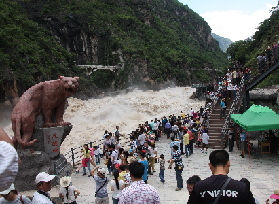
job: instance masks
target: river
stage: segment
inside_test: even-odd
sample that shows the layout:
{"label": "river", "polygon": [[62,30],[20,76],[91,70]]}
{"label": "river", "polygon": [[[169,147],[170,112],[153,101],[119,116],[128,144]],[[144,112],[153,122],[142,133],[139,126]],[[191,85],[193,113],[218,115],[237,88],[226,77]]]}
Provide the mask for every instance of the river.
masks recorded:
{"label": "river", "polygon": [[[136,129],[138,125],[155,118],[160,118],[164,116],[168,116],[172,114],[179,115],[181,111],[187,114],[192,107],[195,111],[199,110],[200,106],[204,106],[205,102],[197,99],[190,99],[195,89],[190,87],[174,87],[156,91],[144,91],[137,89],[132,90],[128,92],[124,91],[116,96],[109,96],[101,98],[85,100],[81,100],[73,97],[68,98],[68,106],[64,115],[64,120],[72,123],[73,129],[64,141],[61,147],[61,152],[64,153],[70,149],[70,147],[76,147],[88,142],[101,139],[105,130],[112,132],[114,132],[116,126],[120,126],[120,133],[127,134]],[[0,123],[9,136],[13,135],[10,118],[11,111],[2,106],[0,111],[2,111],[0,121]]]}

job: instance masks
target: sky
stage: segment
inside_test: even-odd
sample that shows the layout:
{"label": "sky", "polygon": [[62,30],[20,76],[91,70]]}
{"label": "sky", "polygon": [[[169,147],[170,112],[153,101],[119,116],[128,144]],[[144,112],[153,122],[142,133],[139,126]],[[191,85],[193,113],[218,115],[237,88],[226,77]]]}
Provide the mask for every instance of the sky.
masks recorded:
{"label": "sky", "polygon": [[270,17],[271,13],[269,12],[271,8],[276,6],[279,0],[177,0],[190,8],[204,18],[204,20],[208,23],[212,30],[212,32],[222,37],[228,38],[233,41],[244,40],[253,35],[257,30],[257,28],[261,22]]}

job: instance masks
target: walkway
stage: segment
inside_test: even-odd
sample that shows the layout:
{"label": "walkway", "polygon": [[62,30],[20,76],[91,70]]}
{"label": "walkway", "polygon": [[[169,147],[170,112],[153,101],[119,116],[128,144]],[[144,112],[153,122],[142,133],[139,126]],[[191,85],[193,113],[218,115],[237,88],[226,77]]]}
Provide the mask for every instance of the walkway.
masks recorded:
{"label": "walkway", "polygon": [[[234,179],[240,180],[243,177],[247,178],[251,183],[251,189],[255,197],[262,203],[273,193],[274,189],[279,188],[278,184],[279,168],[279,155],[264,155],[249,159],[247,154],[245,158],[238,157],[240,153],[235,146],[234,152],[230,154],[231,166],[229,175]],[[193,175],[198,175],[203,179],[210,176],[211,174],[208,164],[209,160],[208,161],[209,154],[201,153],[200,149],[196,148],[193,155],[188,158],[183,156],[183,161],[186,169],[183,171],[184,189],[180,191],[175,191],[176,186],[175,173],[174,169],[165,169],[165,177],[166,181],[164,185],[159,181],[158,171],[149,177],[148,183],[154,186],[158,190],[162,204],[183,204],[187,203],[189,194],[186,188],[186,179]],[[82,176],[82,173],[77,174],[73,173],[72,176],[72,182],[81,192],[81,196],[78,196],[77,203],[84,204],[89,204],[94,203],[95,182],[92,177]],[[158,153],[160,154],[164,154],[166,159],[169,159],[170,155],[169,140],[165,139],[165,136],[161,136],[161,141],[157,143]],[[51,192],[51,196],[54,197],[58,196],[59,187],[54,187]],[[110,187],[108,187],[109,191],[110,201],[112,204],[111,197]],[[24,195],[32,195],[34,191],[28,193],[24,193]],[[160,166],[156,163],[156,171]],[[209,149],[209,153],[213,150]],[[103,163],[101,166],[104,167]]]}

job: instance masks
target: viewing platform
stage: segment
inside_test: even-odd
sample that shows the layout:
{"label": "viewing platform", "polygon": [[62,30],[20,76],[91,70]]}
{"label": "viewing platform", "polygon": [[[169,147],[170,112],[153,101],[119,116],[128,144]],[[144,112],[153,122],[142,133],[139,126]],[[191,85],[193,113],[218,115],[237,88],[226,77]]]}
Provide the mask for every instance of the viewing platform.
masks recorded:
{"label": "viewing platform", "polygon": [[124,68],[123,64],[120,63],[114,66],[110,66],[98,65],[76,65],[84,69],[86,69],[86,75],[88,75],[92,74],[93,71],[102,70],[109,70],[115,72],[119,70],[119,69],[123,69]]}

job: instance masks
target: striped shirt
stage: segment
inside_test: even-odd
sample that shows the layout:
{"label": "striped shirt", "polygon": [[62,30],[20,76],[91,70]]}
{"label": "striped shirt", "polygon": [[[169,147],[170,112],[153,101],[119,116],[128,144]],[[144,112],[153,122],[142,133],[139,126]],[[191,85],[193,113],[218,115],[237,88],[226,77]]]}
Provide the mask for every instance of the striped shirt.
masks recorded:
{"label": "striped shirt", "polygon": [[119,204],[159,204],[161,203],[160,200],[157,190],[152,186],[148,184],[144,184],[146,183],[142,180],[140,181],[135,181],[131,183],[131,185],[123,189],[120,195],[119,200]]}
{"label": "striped shirt", "polygon": [[9,188],[14,181],[18,171],[18,156],[16,151],[14,147],[10,144],[4,141],[0,141],[0,191],[3,191]]}

